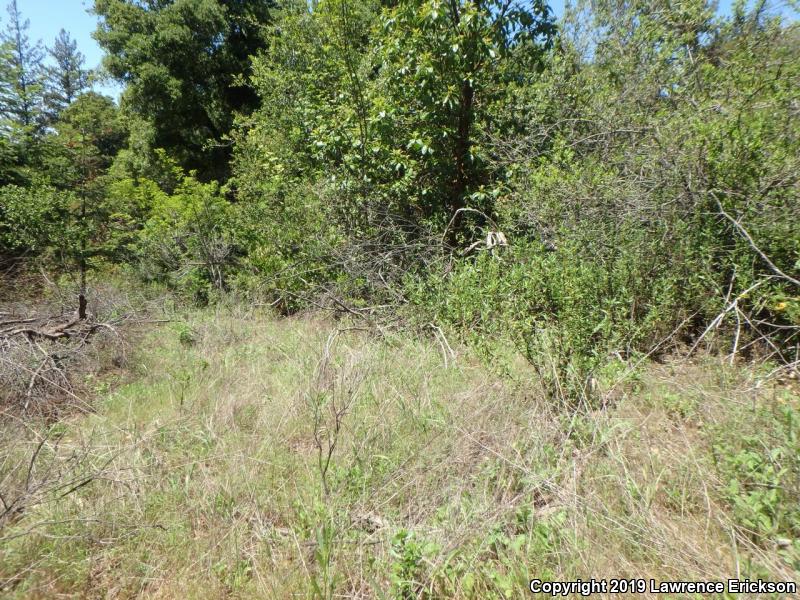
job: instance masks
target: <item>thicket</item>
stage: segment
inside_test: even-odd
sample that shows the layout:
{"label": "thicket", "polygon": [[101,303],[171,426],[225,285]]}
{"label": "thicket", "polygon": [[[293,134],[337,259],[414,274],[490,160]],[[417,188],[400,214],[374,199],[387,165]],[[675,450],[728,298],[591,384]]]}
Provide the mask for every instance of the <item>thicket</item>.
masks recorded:
{"label": "thicket", "polygon": [[594,386],[594,373],[610,355],[637,356],[710,342],[733,356],[763,351],[783,365],[797,365],[800,324],[800,97],[800,29],[764,2],[736,4],[724,18],[705,0],[577,3],[558,24],[545,3],[492,0],[304,1],[236,3],[219,0],[190,0],[162,3],[97,0],[98,40],[107,52],[105,70],[126,84],[120,104],[86,90],[80,57],[67,35],[52,50],[63,55],[44,77],[40,53],[28,43],[16,5],[3,43],[0,256],[16,267],[38,263],[61,272],[83,274],[117,264],[207,303],[231,293],[290,312],[318,306],[368,316],[408,308],[412,319],[456,332],[494,354],[493,339],[512,343],[534,364],[554,392],[584,398]]}
{"label": "thicket", "polygon": [[448,325],[481,345],[498,338],[513,341],[557,391],[590,392],[594,370],[610,356],[655,353],[718,336],[718,348],[734,354],[765,348],[784,364],[796,361],[800,256],[800,205],[798,201],[798,28],[771,15],[765,4],[735,6],[732,17],[718,17],[708,2],[587,2],[571,9],[557,29],[545,6],[527,2],[525,10],[503,12],[512,4],[404,2],[392,8],[333,1],[283,17],[269,53],[255,59],[253,80],[263,103],[240,131],[234,181],[239,193],[237,210],[271,224],[246,237],[243,272],[288,309],[334,296],[354,310],[411,302],[425,320]]}

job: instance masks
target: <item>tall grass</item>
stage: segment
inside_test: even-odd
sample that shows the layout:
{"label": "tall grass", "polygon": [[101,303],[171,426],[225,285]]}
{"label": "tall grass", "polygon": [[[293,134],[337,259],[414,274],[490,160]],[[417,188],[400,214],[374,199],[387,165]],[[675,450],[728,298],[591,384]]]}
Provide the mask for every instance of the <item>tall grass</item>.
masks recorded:
{"label": "tall grass", "polygon": [[[528,361],[511,356],[501,377],[468,349],[457,346],[445,365],[439,342],[402,335],[377,337],[346,325],[309,317],[278,320],[257,312],[223,308],[194,312],[152,330],[130,358],[135,368],[125,384],[97,395],[95,413],[25,428],[4,422],[0,482],[4,494],[11,482],[10,472],[48,432],[47,454],[63,462],[78,452],[94,479],[69,496],[54,491],[0,528],[0,589],[7,598],[70,596],[102,597],[263,598],[525,598],[529,578],[648,577],[659,579],[722,579],[739,576],[791,579],[798,570],[798,391],[775,383],[759,385],[759,371],[733,369],[715,360],[658,364],[632,372],[627,363],[610,362],[597,381],[603,409],[555,407]],[[757,431],[761,446],[748,442]]]}

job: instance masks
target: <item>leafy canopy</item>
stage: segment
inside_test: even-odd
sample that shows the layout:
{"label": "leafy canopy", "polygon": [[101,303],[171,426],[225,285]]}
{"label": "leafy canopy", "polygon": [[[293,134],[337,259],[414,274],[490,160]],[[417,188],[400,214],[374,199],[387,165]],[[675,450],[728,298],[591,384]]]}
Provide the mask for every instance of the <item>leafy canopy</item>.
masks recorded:
{"label": "leafy canopy", "polygon": [[203,179],[225,178],[230,157],[230,145],[226,140],[236,114],[253,110],[257,104],[257,97],[242,78],[249,72],[249,58],[264,47],[263,26],[270,22],[275,4],[273,0],[177,0],[173,1],[95,0],[94,11],[101,19],[95,38],[106,52],[103,65],[111,75],[126,85],[122,100],[123,109],[151,123],[155,133],[152,143],[155,148],[165,148],[185,169],[196,169]]}

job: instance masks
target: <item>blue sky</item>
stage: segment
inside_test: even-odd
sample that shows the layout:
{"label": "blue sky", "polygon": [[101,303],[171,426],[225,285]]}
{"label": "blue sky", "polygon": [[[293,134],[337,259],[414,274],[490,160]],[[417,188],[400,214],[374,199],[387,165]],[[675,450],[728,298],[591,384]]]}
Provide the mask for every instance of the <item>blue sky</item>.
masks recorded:
{"label": "blue sky", "polygon": [[[97,18],[88,12],[93,5],[93,0],[17,0],[18,7],[24,18],[30,21],[29,37],[34,41],[39,39],[47,46],[52,45],[61,28],[67,30],[78,43],[78,49],[85,55],[87,67],[92,68],[99,66],[102,58],[102,51],[91,35],[96,28]],[[116,97],[121,89],[115,84],[112,82],[96,86],[99,91]],[[8,22],[7,13],[4,6],[0,12],[3,29]],[[7,1],[0,0],[0,4]]]}
{"label": "blue sky", "polygon": [[[102,51],[90,35],[96,28],[97,18],[88,11],[94,3],[90,0],[18,0],[18,6],[24,17],[30,20],[30,29],[29,34],[32,40],[41,39],[45,45],[51,45],[62,27],[71,33],[73,38],[77,40],[79,49],[86,57],[87,66],[94,68],[99,65],[102,57]],[[119,87],[113,83],[97,86],[100,91],[115,96],[119,94]],[[563,12],[564,0],[552,0],[550,4],[558,16]],[[719,5],[720,12],[729,14],[732,0],[720,0]],[[7,20],[7,12],[3,9],[0,13],[1,26],[5,27]],[[788,12],[784,5],[783,13]],[[780,0],[775,4],[781,4]]]}

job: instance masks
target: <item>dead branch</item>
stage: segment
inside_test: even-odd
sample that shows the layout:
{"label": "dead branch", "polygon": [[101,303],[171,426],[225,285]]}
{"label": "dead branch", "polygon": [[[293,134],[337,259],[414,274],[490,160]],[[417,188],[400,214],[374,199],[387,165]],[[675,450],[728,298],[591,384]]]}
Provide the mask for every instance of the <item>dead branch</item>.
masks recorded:
{"label": "dead branch", "polygon": [[75,393],[71,382],[76,365],[86,360],[86,348],[98,332],[107,332],[116,337],[120,337],[115,325],[124,322],[126,317],[117,317],[109,322],[90,314],[87,319],[80,319],[76,314],[54,316],[45,314],[27,316],[16,314],[8,314],[5,329],[0,328],[0,402],[27,412],[31,406],[45,407],[44,402],[69,398],[81,405],[85,404]]}
{"label": "dead branch", "polygon": [[756,244],[752,237],[736,218],[735,219],[725,211],[720,201],[712,191],[712,194],[718,207],[720,214],[733,224],[738,231],[745,239],[753,250],[757,253],[768,266],[776,275],[785,280],[790,282],[796,286],[800,287],[800,280],[794,278],[788,275],[776,266],[773,262]]}
{"label": "dead branch", "polygon": [[709,332],[717,328],[722,322],[728,313],[734,310],[738,310],[738,303],[750,293],[765,283],[775,278],[774,276],[770,276],[760,280],[748,288],[740,294],[723,309],[711,322],[697,339],[686,355],[690,356],[696,349]]}

